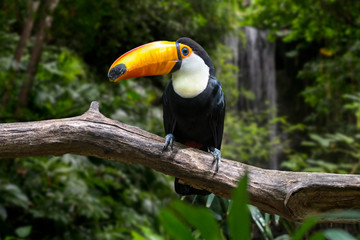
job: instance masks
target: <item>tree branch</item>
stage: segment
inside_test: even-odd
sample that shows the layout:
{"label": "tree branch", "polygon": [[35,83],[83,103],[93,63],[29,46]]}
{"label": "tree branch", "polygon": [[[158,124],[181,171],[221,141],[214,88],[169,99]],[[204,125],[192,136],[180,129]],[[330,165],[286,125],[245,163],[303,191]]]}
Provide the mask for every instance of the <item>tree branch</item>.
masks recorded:
{"label": "tree branch", "polygon": [[[99,111],[99,106],[98,102],[93,102],[86,113],[78,117],[44,121],[0,124],[0,158],[58,155],[69,153],[97,157],[104,159],[123,162],[129,164],[136,163],[152,168],[165,174],[180,178],[186,183],[210,191],[219,196],[230,198],[232,190],[236,187],[239,179],[247,172],[249,177],[249,184],[248,188],[252,204],[265,212],[277,214],[291,221],[302,221],[305,217],[313,214],[341,209],[360,209],[360,175],[351,175],[279,171],[262,169],[231,160],[223,159],[218,173],[214,172],[213,158],[211,154],[176,143],[175,142],[173,151],[169,150],[163,153],[161,151],[164,139],[141,129],[118,122],[105,117]],[[356,220],[341,218],[337,222],[350,222]]]}

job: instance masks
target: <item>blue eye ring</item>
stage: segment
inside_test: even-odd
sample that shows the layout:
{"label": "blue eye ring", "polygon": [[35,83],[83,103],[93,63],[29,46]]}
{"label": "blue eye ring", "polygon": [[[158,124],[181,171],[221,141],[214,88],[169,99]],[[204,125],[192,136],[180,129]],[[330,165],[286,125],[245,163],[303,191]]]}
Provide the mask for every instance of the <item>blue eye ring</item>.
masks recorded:
{"label": "blue eye ring", "polygon": [[181,51],[182,51],[183,56],[187,56],[189,53],[190,52],[188,48],[187,47],[183,47]]}

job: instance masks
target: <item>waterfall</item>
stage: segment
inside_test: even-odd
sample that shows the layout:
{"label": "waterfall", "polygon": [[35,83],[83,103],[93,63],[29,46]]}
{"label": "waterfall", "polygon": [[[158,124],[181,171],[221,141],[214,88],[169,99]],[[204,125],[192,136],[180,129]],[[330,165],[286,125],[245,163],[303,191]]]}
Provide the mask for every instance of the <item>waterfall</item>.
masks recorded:
{"label": "waterfall", "polygon": [[[244,89],[249,90],[254,94],[255,98],[250,101],[246,98],[240,97],[238,101],[238,106],[239,110],[244,109],[249,110],[256,114],[267,109],[270,109],[267,119],[269,121],[276,117],[276,95],[275,44],[271,43],[267,40],[268,30],[261,30],[251,27],[245,27],[240,30],[245,34],[244,42],[238,37],[238,33],[229,34],[225,39],[225,44],[233,50],[233,63],[237,65],[240,70],[240,74],[238,74],[238,89]],[[273,169],[278,169],[278,152],[275,148],[273,152],[269,157],[269,167]],[[278,127],[276,123],[269,126],[269,140],[273,142],[278,132]]]}

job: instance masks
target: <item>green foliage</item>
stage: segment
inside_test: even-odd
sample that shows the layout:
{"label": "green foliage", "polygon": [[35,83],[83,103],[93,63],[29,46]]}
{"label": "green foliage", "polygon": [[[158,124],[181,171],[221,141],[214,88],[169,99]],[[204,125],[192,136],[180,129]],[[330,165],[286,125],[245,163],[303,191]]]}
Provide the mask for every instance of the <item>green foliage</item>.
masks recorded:
{"label": "green foliage", "polygon": [[[181,201],[176,201],[171,203],[168,207],[162,210],[159,217],[166,235],[176,239],[225,239],[225,235],[227,235],[228,230],[222,230],[214,217],[214,213],[207,208],[196,206],[192,206],[185,202]],[[246,188],[247,186],[247,177],[243,177],[238,184],[238,188],[234,191],[231,205],[229,210],[228,219],[229,233],[232,239],[250,239],[250,224],[249,211],[247,207],[248,200],[248,196]]]}
{"label": "green foliage", "polygon": [[356,238],[350,235],[350,234],[345,231],[341,229],[329,229],[327,230],[326,230],[322,233],[324,237],[330,240],[356,240]]}
{"label": "green foliage", "polygon": [[[350,132],[346,134],[340,132],[320,134],[316,133],[309,133],[309,140],[303,140],[301,145],[309,149],[309,154],[302,153],[289,155],[289,160],[282,163],[282,166],[295,171],[306,171],[340,173],[360,173],[360,147],[359,143],[360,135],[356,132]],[[350,109],[356,117],[359,107],[359,100],[357,95],[345,95],[345,98],[350,99],[354,102],[346,104],[341,108],[346,109]],[[356,128],[353,124],[351,128]]]}
{"label": "green foliage", "polygon": [[266,162],[268,159],[269,155],[273,150],[275,145],[279,143],[279,140],[273,142],[269,140],[270,124],[262,124],[267,116],[256,116],[250,113],[244,113],[243,116],[239,116],[231,112],[227,112],[225,123],[224,138],[223,142],[224,146],[222,147],[225,157],[232,159],[238,159],[243,162],[253,163],[258,159],[258,164]]}
{"label": "green foliage", "polygon": [[251,91],[244,89],[238,89],[233,86],[237,86],[238,75],[241,74],[239,68],[231,62],[233,54],[229,48],[222,44],[218,44],[217,49],[209,54],[213,56],[215,66],[219,66],[216,73],[217,78],[221,81],[226,98],[227,107],[226,112],[224,135],[222,148],[222,152],[224,157],[260,166],[266,166],[270,155],[279,150],[286,151],[290,143],[280,139],[280,135],[270,138],[275,123],[282,132],[291,133],[305,128],[302,124],[289,124],[285,117],[277,117],[268,122],[268,117],[277,109],[269,109],[264,111],[259,114],[255,114],[247,109],[239,112],[237,108],[238,100],[240,95],[249,100],[254,100],[255,96]]}
{"label": "green foliage", "polygon": [[[55,157],[50,159],[44,158],[34,158],[18,160],[14,163],[7,161],[1,167],[1,199],[0,204],[1,218],[0,237],[10,236],[15,233],[19,237],[29,236],[33,238],[44,238],[61,239],[65,238],[76,239],[87,239],[89,234],[101,239],[112,239],[116,237],[130,236],[130,229],[134,229],[139,224],[150,227],[155,224],[154,220],[161,202],[157,197],[162,195],[155,188],[153,195],[151,189],[147,192],[142,192],[133,184],[134,180],[145,173],[152,176],[152,178],[158,179],[156,185],[162,189],[168,184],[168,180],[159,181],[161,178],[148,170],[144,171],[140,169],[134,170],[124,165],[118,166],[119,170],[116,170],[105,162],[91,162],[84,157],[67,155],[61,158]],[[2,179],[13,179],[14,184],[4,183]],[[137,208],[131,208],[134,204]],[[11,229],[16,229],[14,233]]]}
{"label": "green foliage", "polygon": [[[285,41],[307,40],[308,42],[319,41],[326,39],[338,44],[347,39],[356,39],[360,32],[356,28],[359,24],[359,18],[358,13],[360,6],[359,2],[355,2],[350,0],[343,1],[329,0],[306,0],[302,1],[286,0],[285,1],[279,0],[271,1],[261,0],[251,1],[250,6],[243,7],[243,13],[241,17],[241,24],[254,26],[263,28],[267,28],[271,30],[273,39],[277,34],[285,36]],[[347,15],[340,14],[345,11]]]}
{"label": "green foliage", "polygon": [[266,213],[263,215],[257,207],[250,205],[248,206],[251,214],[252,219],[261,233],[262,233],[264,239],[274,239],[273,236],[272,231],[270,226],[271,222],[270,218],[270,214]]}
{"label": "green foliage", "polygon": [[233,59],[233,54],[231,49],[223,44],[219,43],[215,49],[215,50],[209,53],[214,61],[214,65],[217,66],[216,71],[216,75],[222,85],[225,96],[226,96],[227,112],[234,110],[238,101],[239,95],[240,93],[238,89],[233,86],[237,86],[237,77],[239,73],[239,69],[236,65],[231,62],[232,57]]}
{"label": "green foliage", "polygon": [[[28,207],[28,197],[21,191],[17,185],[11,183],[7,183],[3,180],[0,181],[1,190],[0,188],[1,198],[1,202],[3,203],[7,202],[11,204],[12,206],[19,207],[26,210]],[[0,204],[0,212],[1,218],[4,222],[7,219],[8,215],[7,211],[4,205],[5,204]]]}
{"label": "green foliage", "polygon": [[[297,62],[305,59],[304,66],[299,65],[298,77],[292,81],[302,80],[305,86],[301,94],[305,104],[309,107],[305,120],[306,128],[305,136],[301,136],[301,146],[297,151],[291,150],[285,150],[288,154],[288,160],[283,162],[282,166],[288,169],[299,171],[319,171],[339,173],[359,173],[359,148],[358,144],[359,116],[359,80],[360,72],[359,15],[360,6],[359,2],[350,1],[322,0],[308,1],[280,0],[273,1],[257,0],[248,5],[239,5],[240,11],[240,25],[245,26],[249,25],[270,30],[270,40],[280,39],[285,42],[291,43],[292,49],[285,55]],[[303,56],[303,52],[312,54],[309,56]]]}
{"label": "green foliage", "polygon": [[344,98],[352,101],[353,102],[344,105],[344,108],[347,109],[351,110],[354,112],[356,119],[356,128],[359,129],[360,129],[360,93],[356,93],[355,95],[347,94],[343,95]]}
{"label": "green foliage", "polygon": [[[279,240],[294,240],[309,239],[313,240],[324,239],[336,239],[350,240],[357,239],[344,230],[331,228],[314,232],[313,229],[322,219],[337,219],[360,220],[360,212],[352,210],[335,212],[316,215],[307,219],[296,229],[292,230],[288,229],[289,234],[285,234],[275,237],[271,227],[271,217],[268,213],[263,214],[254,206],[248,205],[249,200],[249,196],[247,192],[247,175],[239,181],[238,186],[233,193],[231,203],[228,207],[227,212],[227,224],[223,225],[217,220],[216,213],[212,208],[206,208],[202,206],[194,206],[184,201],[175,201],[171,203],[165,209],[161,210],[159,217],[162,228],[162,237],[145,227],[142,227],[141,235],[139,232],[132,232],[132,236],[134,240],[152,239],[156,239],[160,240],[165,239],[226,239],[251,239],[251,217],[258,228],[264,239]],[[279,217],[275,215],[275,221],[279,222]]]}
{"label": "green foliage", "polygon": [[[306,103],[307,103],[316,110],[309,116],[309,120],[321,122],[320,123],[326,122],[328,123],[324,126],[329,130],[335,129],[349,132],[353,131],[352,125],[344,127],[342,123],[352,117],[352,112],[349,112],[347,107],[344,108],[350,97],[360,90],[357,83],[357,78],[360,74],[360,70],[359,66],[360,62],[360,41],[356,41],[353,43],[349,43],[349,46],[343,47],[339,47],[335,50],[336,55],[329,57],[323,57],[311,62],[307,63],[298,76],[302,79],[315,79],[314,84],[307,86],[302,94]],[[332,118],[331,122],[327,121]]]}
{"label": "green foliage", "polygon": [[[289,124],[285,117],[280,117],[274,118],[270,121],[267,120],[271,110],[266,111],[256,115],[250,112],[243,112],[239,114],[230,110],[227,113],[225,121],[225,126],[223,144],[223,151],[226,158],[234,159],[254,165],[266,167],[269,159],[269,156],[276,151],[290,152],[290,140],[282,139],[280,133],[291,134],[295,132],[303,131],[305,127],[303,124]],[[278,132],[279,134],[270,139],[270,133],[272,133],[274,124],[277,124]]]}
{"label": "green foliage", "polygon": [[232,239],[239,239],[250,240],[250,217],[249,211],[247,205],[249,201],[249,197],[247,191],[247,179],[248,179],[247,175],[239,181],[238,186],[234,191],[232,197],[232,203],[230,206],[228,221],[230,235]]}
{"label": "green foliage", "polygon": [[25,238],[29,236],[31,232],[32,228],[31,226],[25,226],[21,227],[18,227],[15,231],[16,235],[21,238]]}

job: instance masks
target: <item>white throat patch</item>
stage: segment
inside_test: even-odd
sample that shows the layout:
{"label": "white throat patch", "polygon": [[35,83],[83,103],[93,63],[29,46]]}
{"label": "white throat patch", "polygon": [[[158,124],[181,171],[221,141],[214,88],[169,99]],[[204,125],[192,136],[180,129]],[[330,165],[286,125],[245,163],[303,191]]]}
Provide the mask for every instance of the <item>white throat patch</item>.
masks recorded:
{"label": "white throat patch", "polygon": [[198,95],[203,91],[204,91],[208,83],[209,77],[209,67],[205,63],[203,59],[197,55],[193,53],[191,55],[183,59],[179,70],[173,73],[172,82],[175,92],[179,95],[184,98],[192,98]]}

